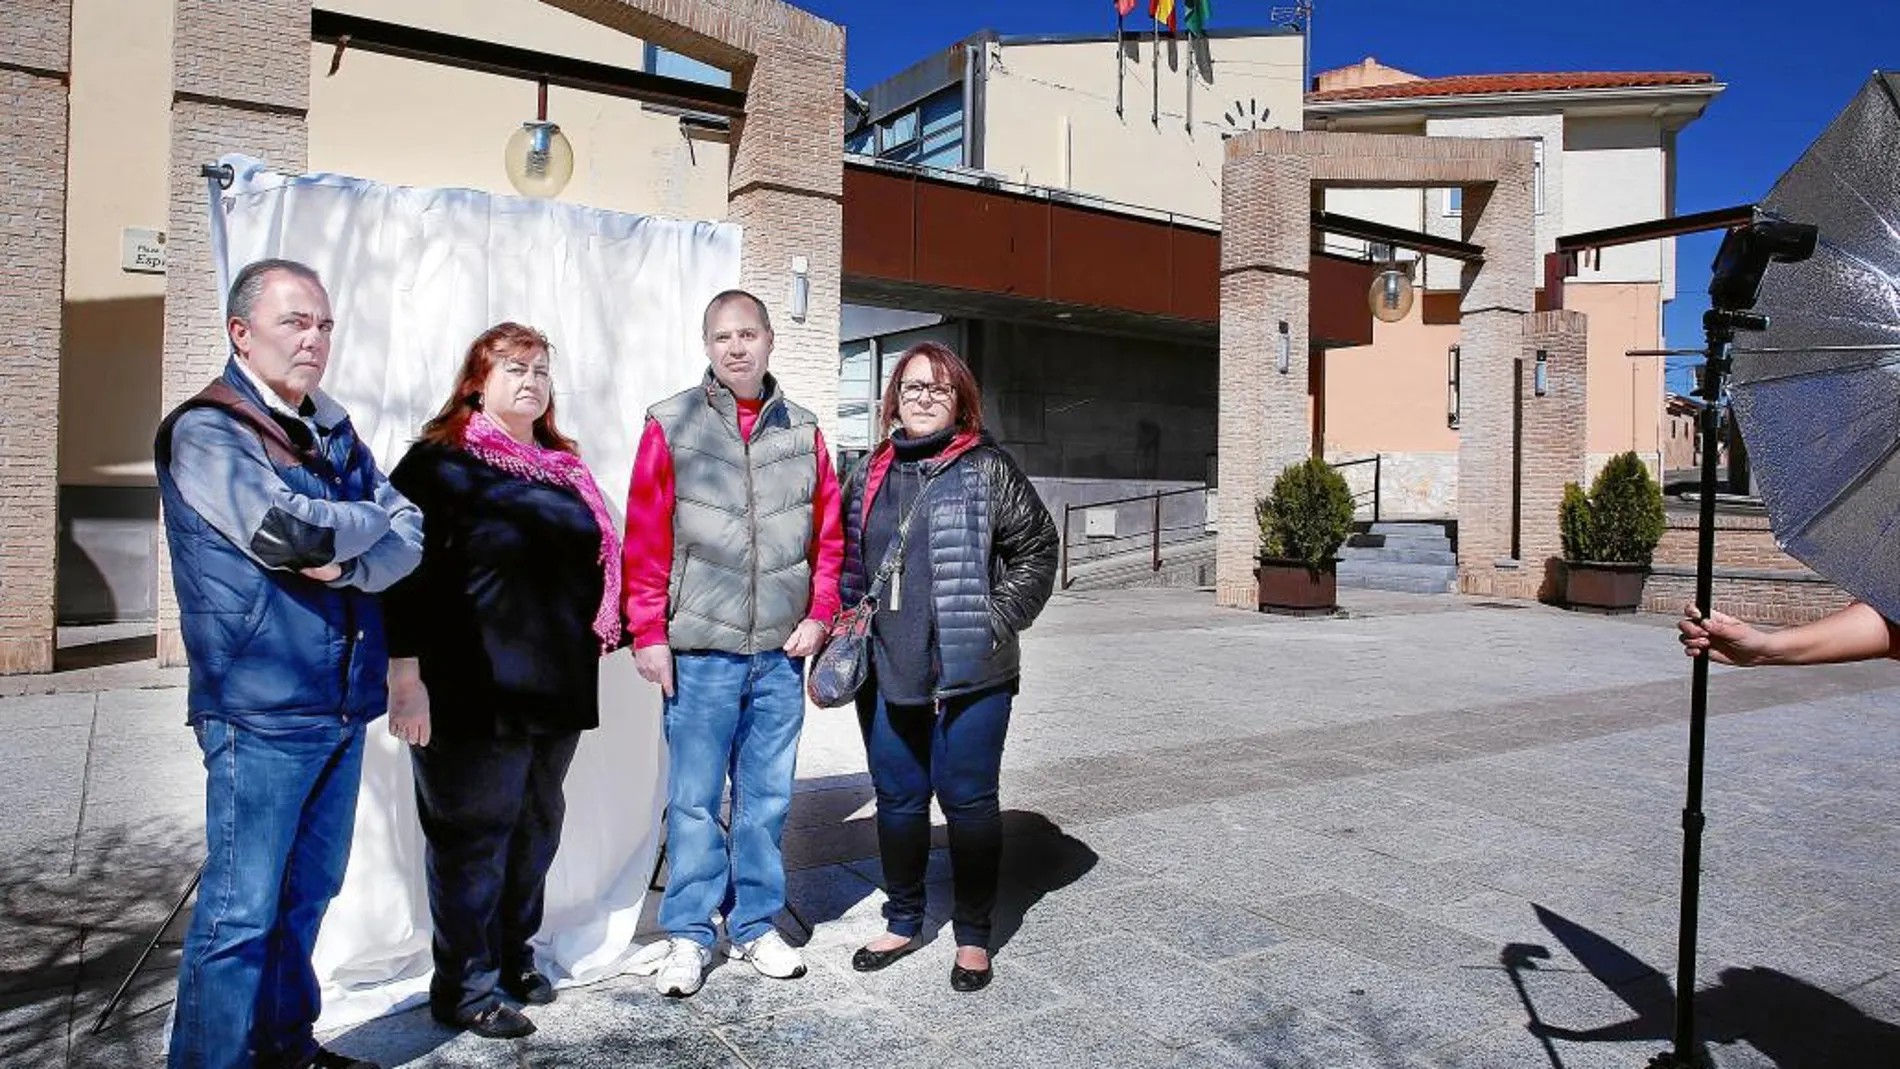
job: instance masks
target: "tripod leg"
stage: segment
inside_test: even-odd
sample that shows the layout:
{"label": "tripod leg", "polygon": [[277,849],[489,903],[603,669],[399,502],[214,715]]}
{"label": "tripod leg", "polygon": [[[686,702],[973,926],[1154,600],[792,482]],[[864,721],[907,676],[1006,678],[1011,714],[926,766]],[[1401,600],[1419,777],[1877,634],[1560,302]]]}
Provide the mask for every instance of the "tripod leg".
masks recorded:
{"label": "tripod leg", "polygon": [[152,936],[90,1028],[90,1034],[96,1035],[102,1031],[111,1015],[120,1003],[135,978],[156,948],[165,932],[171,925],[198,887],[203,875],[203,863],[199,868]]}

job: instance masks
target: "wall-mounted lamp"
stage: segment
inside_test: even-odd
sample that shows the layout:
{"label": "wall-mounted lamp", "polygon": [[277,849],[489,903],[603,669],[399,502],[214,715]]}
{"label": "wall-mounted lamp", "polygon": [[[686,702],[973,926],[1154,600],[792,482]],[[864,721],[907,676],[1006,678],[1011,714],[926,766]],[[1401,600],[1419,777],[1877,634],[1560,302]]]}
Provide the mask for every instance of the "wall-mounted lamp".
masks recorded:
{"label": "wall-mounted lamp", "polygon": [[1548,391],[1548,355],[1546,350],[1537,350],[1535,356],[1533,375],[1533,391],[1535,396],[1540,397],[1546,396]]}
{"label": "wall-mounted lamp", "polygon": [[1291,349],[1289,324],[1283,320],[1278,322],[1277,347],[1277,369],[1280,374],[1288,374],[1290,370],[1290,357]]}
{"label": "wall-mounted lamp", "polygon": [[538,85],[537,119],[523,123],[511,136],[504,150],[504,163],[510,183],[524,196],[541,199],[556,197],[572,177],[574,162],[572,147],[557,124],[547,121],[547,82],[542,80]]}
{"label": "wall-mounted lamp", "polygon": [[809,271],[808,258],[803,256],[794,256],[791,261],[792,274],[788,296],[788,305],[792,319],[802,322],[807,318],[809,297]]}
{"label": "wall-mounted lamp", "polygon": [[1458,429],[1460,422],[1460,398],[1461,350],[1459,345],[1453,344],[1447,349],[1447,423],[1451,429]]}

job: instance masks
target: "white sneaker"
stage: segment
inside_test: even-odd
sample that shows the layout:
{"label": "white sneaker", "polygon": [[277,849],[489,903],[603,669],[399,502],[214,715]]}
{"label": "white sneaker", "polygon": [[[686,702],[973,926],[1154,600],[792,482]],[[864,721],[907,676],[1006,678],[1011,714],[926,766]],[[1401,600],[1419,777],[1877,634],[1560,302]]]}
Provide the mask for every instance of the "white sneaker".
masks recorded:
{"label": "white sneaker", "polygon": [[655,987],[660,994],[672,997],[685,997],[696,993],[702,985],[705,970],[711,961],[711,950],[690,939],[673,936],[670,940],[670,950],[657,972]]}
{"label": "white sneaker", "polygon": [[794,979],[804,976],[807,970],[799,951],[785,942],[779,932],[772,930],[748,944],[732,944],[729,955],[736,959],[750,961],[760,974],[776,979]]}

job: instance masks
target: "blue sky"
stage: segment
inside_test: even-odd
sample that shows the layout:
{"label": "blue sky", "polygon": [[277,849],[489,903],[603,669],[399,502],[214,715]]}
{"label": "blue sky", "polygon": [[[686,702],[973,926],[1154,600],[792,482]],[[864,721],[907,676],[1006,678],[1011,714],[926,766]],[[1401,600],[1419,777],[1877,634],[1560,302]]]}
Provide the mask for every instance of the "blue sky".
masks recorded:
{"label": "blue sky", "polygon": [[[1851,99],[1876,67],[1900,68],[1900,0],[1600,0],[1553,5],[1491,0],[1316,0],[1312,65],[1318,71],[1355,62],[1366,55],[1425,76],[1534,70],[1692,70],[1713,72],[1729,89],[1679,139],[1678,211],[1684,213],[1756,201]],[[1115,24],[1111,0],[966,0],[938,3],[893,3],[888,0],[794,0],[803,6],[848,28],[848,84],[861,89],[982,27],[1012,33],[1108,31]],[[1718,238],[1708,235],[1678,240],[1679,292],[1666,317],[1669,342],[1674,347],[1700,346],[1708,269]],[[1213,27],[1264,26],[1274,4],[1261,0],[1214,0]],[[1686,368],[1671,373],[1675,385]]]}

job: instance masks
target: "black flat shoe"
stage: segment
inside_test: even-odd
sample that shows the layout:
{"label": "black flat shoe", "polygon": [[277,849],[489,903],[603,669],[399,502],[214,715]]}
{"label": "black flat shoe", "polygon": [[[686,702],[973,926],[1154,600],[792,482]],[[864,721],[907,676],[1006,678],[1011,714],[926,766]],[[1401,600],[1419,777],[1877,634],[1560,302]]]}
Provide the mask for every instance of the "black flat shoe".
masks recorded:
{"label": "black flat shoe", "polygon": [[547,976],[532,968],[527,968],[515,973],[504,973],[498,984],[505,993],[523,1003],[533,1005],[545,1005],[553,1003],[557,997],[557,991]]}
{"label": "black flat shoe", "polygon": [[319,1048],[308,1061],[302,1063],[301,1069],[383,1069],[378,1063],[350,1056],[324,1048]]}
{"label": "black flat shoe", "polygon": [[914,940],[891,950],[872,950],[868,946],[858,948],[853,954],[851,963],[854,970],[860,972],[873,972],[883,969],[918,949],[921,944]]}
{"label": "black flat shoe", "polygon": [[959,965],[953,965],[951,973],[951,986],[953,990],[966,993],[978,991],[988,986],[992,979],[994,971],[992,967],[979,970],[967,969]]}
{"label": "black flat shoe", "polygon": [[518,1039],[534,1033],[537,1029],[533,1022],[518,1011],[504,1004],[495,1003],[480,1011],[470,1015],[449,1019],[438,1015],[436,1019],[444,1025],[469,1032],[482,1038],[495,1039]]}

